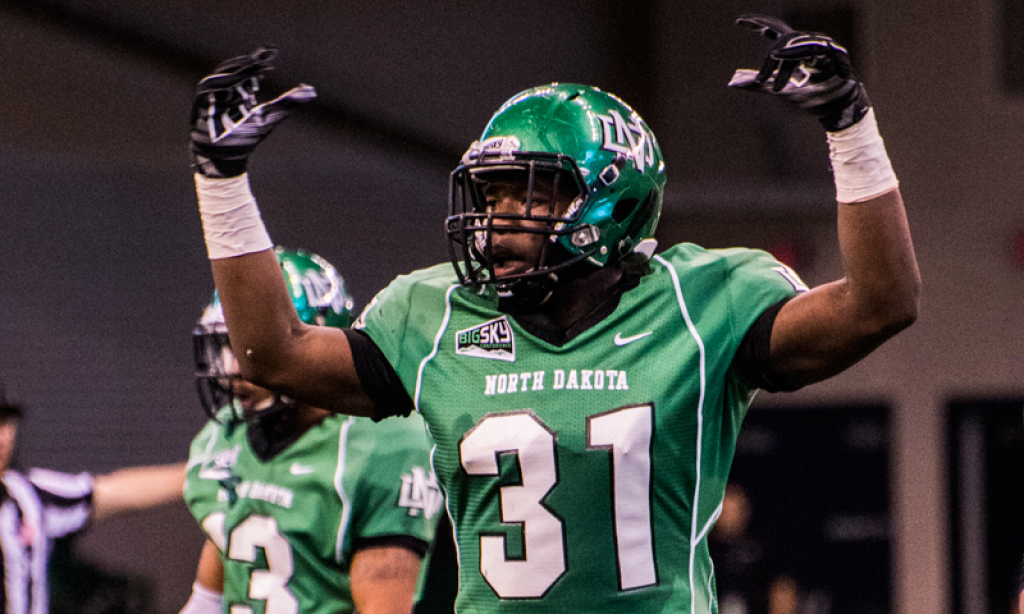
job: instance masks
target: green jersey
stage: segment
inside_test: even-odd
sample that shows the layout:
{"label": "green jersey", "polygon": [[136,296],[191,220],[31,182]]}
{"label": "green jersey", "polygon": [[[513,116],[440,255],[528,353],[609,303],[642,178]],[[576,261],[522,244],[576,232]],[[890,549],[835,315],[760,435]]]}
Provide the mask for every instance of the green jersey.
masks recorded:
{"label": "green jersey", "polygon": [[224,612],[253,612],[257,614],[346,613],[354,611],[347,572],[357,540],[387,536],[409,536],[430,543],[442,499],[429,464],[430,442],[421,420],[388,419],[376,424],[369,419],[330,415],[270,459],[261,461],[250,446],[247,423],[223,424],[210,421],[192,442],[184,495],[190,510],[220,552],[225,573]]}
{"label": "green jersey", "polygon": [[460,565],[460,588],[456,606],[460,614],[713,612],[713,573],[705,539],[719,511],[739,428],[755,389],[733,373],[732,360],[748,328],[765,309],[807,287],[788,269],[764,252],[743,249],[707,250],[685,243],[651,259],[651,271],[623,296],[613,313],[560,347],[536,338],[499,310],[494,290],[475,291],[458,285],[449,266],[440,265],[397,279],[367,307],[357,324],[376,342],[403,382],[436,443],[434,463],[456,531]]}

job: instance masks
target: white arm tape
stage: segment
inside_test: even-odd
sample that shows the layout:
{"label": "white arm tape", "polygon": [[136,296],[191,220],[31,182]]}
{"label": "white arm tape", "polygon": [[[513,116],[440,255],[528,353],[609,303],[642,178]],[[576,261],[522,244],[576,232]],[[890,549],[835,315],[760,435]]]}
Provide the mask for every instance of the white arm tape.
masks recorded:
{"label": "white arm tape", "polygon": [[215,179],[196,174],[195,181],[209,259],[213,260],[233,257],[266,250],[274,247],[262,221],[255,199],[251,193],[247,174],[225,179]]}
{"label": "white arm tape", "polygon": [[859,122],[842,131],[827,133],[838,202],[846,204],[868,200],[896,188],[899,184],[893,170],[877,126],[873,107]]}
{"label": "white arm tape", "polygon": [[222,610],[222,594],[205,587],[198,582],[194,582],[192,595],[179,614],[221,614]]}

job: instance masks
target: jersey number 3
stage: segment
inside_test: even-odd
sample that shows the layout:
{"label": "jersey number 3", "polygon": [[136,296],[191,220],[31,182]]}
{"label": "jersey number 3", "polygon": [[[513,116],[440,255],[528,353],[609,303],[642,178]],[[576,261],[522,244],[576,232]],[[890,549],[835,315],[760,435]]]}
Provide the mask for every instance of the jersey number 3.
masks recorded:
{"label": "jersey number 3", "polygon": [[[286,538],[282,535],[274,518],[254,515],[248,517],[231,531],[227,554],[228,559],[252,564],[256,561],[259,549],[263,549],[268,569],[253,569],[250,577],[248,597],[255,601],[263,601],[265,614],[297,614],[299,610],[297,598],[286,588],[293,572],[293,560],[291,548]],[[203,526],[209,536],[223,553],[225,544],[223,539],[225,518],[223,512],[215,512],[204,519]],[[230,614],[252,614],[254,610],[247,605],[233,604],[230,608]]]}
{"label": "jersey number 3", "polygon": [[[543,500],[558,482],[555,433],[533,413],[526,411],[485,416],[463,439],[460,445],[461,464],[469,475],[499,476],[499,453],[516,453],[521,469],[521,484],[501,486],[501,522],[521,524],[525,557],[517,559],[507,557],[506,536],[480,534],[480,572],[500,598],[540,598],[566,571],[564,523],[546,507]],[[587,417],[587,449],[610,452],[617,565],[620,591],[656,584],[650,509],[650,446],[652,435],[653,405],[646,404],[623,407]]]}

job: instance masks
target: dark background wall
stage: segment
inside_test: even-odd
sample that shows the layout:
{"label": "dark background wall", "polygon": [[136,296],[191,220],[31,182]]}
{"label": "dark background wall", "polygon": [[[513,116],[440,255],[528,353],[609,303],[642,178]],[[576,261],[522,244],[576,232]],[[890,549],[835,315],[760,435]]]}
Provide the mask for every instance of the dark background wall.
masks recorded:
{"label": "dark background wall", "polygon": [[[772,100],[724,87],[735,67],[759,67],[766,44],[731,24],[743,12],[768,12],[790,18],[795,25],[828,31],[847,44],[871,94],[908,206],[925,285],[920,322],[848,373],[794,395],[764,395],[758,402],[831,405],[880,404],[890,408],[889,427],[893,612],[950,612],[945,406],[952,396],[1024,394],[1024,267],[1020,255],[1024,99],[1002,87],[1004,30],[1009,21],[1000,0],[724,1],[714,3],[571,1],[318,2],[153,0],[147,1],[8,0],[0,3],[0,376],[29,407],[19,455],[23,465],[103,472],[125,465],[181,460],[202,421],[191,376],[190,327],[212,292],[186,150],[187,118],[195,81],[221,60],[270,42],[282,51],[269,91],[308,81],[321,96],[264,144],[251,163],[253,188],[274,241],[319,252],[345,274],[360,308],[395,275],[445,259],[441,228],[448,173],[500,103],[525,87],[555,80],[591,83],[622,95],[648,120],[661,142],[670,176],[660,240],[786,248],[806,281],[819,284],[841,275],[834,235],[834,201],[824,136],[817,123]],[[98,525],[81,546],[105,565],[157,577],[161,611],[175,612],[187,595],[202,537],[181,509]]]}

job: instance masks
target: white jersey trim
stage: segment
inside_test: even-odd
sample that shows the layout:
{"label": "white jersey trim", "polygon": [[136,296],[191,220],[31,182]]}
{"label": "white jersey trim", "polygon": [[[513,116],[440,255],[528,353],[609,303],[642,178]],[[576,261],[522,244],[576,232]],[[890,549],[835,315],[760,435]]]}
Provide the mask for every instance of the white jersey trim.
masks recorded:
{"label": "white jersey trim", "polygon": [[350,416],[345,420],[340,429],[338,449],[338,461],[334,480],[336,489],[342,504],[342,513],[336,542],[335,559],[339,564],[343,562],[343,549],[351,514],[351,507],[350,500],[344,485],[344,475],[346,467],[347,453],[347,442],[349,430],[356,417]]}
{"label": "white jersey trim", "polygon": [[665,267],[671,276],[681,314],[691,335],[698,345],[700,360],[699,372],[700,376],[700,390],[697,417],[696,466],[696,475],[694,491],[692,501],[692,507],[688,578],[691,589],[691,613],[697,613],[696,588],[694,575],[695,561],[698,539],[702,539],[705,533],[701,531],[698,538],[700,492],[702,471],[702,453],[704,404],[706,392],[706,351],[702,340],[688,312],[677,272],[663,257],[655,255],[653,259],[657,261]]}
{"label": "white jersey trim", "polygon": [[212,431],[210,436],[206,443],[205,447],[202,454],[188,460],[186,466],[186,471],[197,465],[202,465],[214,457],[213,450],[217,441],[220,428],[219,423],[213,423]]}
{"label": "white jersey trim", "polygon": [[438,353],[441,340],[446,330],[450,320],[452,311],[451,302],[451,294],[461,286],[453,285],[447,289],[445,296],[445,310],[443,318],[434,340],[434,344],[432,350],[421,362],[417,372],[416,385],[413,398],[414,405],[417,411],[420,411],[420,396],[422,388],[422,384],[423,374],[427,365]]}
{"label": "white jersey trim", "polygon": [[722,511],[723,507],[723,502],[720,502],[705,525],[700,534],[699,539],[703,539],[711,529],[719,517]]}

